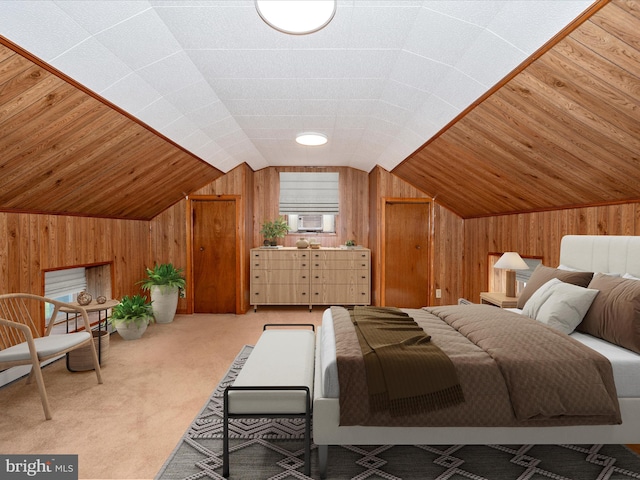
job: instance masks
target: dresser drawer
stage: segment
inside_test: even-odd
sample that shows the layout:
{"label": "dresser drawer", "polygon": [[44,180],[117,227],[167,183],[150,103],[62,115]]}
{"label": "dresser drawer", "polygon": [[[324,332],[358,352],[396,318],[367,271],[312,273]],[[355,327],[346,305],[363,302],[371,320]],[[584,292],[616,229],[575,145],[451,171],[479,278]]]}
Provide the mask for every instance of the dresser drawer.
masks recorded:
{"label": "dresser drawer", "polygon": [[295,260],[284,260],[280,259],[276,260],[252,259],[250,266],[252,270],[263,270],[267,269],[272,270],[291,270],[300,271],[309,270],[310,261],[305,259]]}
{"label": "dresser drawer", "polygon": [[253,249],[251,252],[251,259],[272,260],[303,260],[311,258],[311,254],[309,250],[305,249],[288,250],[276,249]]}
{"label": "dresser drawer", "polygon": [[325,251],[321,250],[319,251],[312,251],[311,256],[313,260],[368,260],[370,259],[370,250],[327,250]]}
{"label": "dresser drawer", "polygon": [[310,304],[309,285],[263,285],[253,284],[251,290],[251,305],[277,304]]}
{"label": "dresser drawer", "polygon": [[370,304],[370,299],[369,288],[356,285],[331,285],[326,284],[322,285],[313,285],[311,297],[313,304],[323,304],[327,305],[331,304],[360,305]]}
{"label": "dresser drawer", "polygon": [[303,269],[288,269],[284,270],[264,269],[254,269],[251,274],[251,282],[257,284],[284,284],[309,283],[309,271],[307,267]]}
{"label": "dresser drawer", "polygon": [[311,267],[312,271],[319,270],[369,270],[369,262],[366,260],[323,260],[311,259]]}
{"label": "dresser drawer", "polygon": [[350,284],[354,285],[359,284],[369,284],[369,274],[368,270],[361,270],[348,269],[335,270],[325,269],[316,269],[312,271],[311,276],[312,285],[323,284],[335,284],[346,285]]}

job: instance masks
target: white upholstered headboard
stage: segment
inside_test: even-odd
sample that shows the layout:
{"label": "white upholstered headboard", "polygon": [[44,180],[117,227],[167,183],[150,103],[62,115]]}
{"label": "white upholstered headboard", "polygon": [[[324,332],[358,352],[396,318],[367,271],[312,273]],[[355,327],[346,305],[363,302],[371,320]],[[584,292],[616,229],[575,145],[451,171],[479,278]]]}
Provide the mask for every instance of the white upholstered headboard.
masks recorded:
{"label": "white upholstered headboard", "polygon": [[569,267],[585,271],[608,273],[630,274],[640,278],[640,236],[578,235],[567,235],[561,239],[560,264]]}

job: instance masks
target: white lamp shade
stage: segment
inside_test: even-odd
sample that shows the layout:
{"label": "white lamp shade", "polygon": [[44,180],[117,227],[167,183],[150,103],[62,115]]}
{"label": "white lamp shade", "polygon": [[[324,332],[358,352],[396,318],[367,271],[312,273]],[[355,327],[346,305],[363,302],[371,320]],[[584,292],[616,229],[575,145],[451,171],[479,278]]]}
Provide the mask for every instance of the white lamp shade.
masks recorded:
{"label": "white lamp shade", "polygon": [[517,270],[528,269],[529,267],[526,263],[520,256],[517,252],[505,252],[500,258],[494,265],[494,268],[503,269],[513,270]]}

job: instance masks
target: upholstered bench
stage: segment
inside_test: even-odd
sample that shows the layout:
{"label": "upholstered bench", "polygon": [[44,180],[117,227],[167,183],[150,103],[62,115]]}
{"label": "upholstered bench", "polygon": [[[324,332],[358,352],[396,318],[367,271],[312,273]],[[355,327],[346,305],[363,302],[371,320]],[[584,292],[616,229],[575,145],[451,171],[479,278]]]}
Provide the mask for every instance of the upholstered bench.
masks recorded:
{"label": "upholstered bench", "polygon": [[[224,395],[223,446],[223,476],[229,477],[229,418],[297,417],[305,419],[305,475],[310,476],[311,413],[313,390],[315,351],[315,329],[313,324],[267,324],[232,386],[226,387]],[[290,327],[312,327],[310,330]]]}

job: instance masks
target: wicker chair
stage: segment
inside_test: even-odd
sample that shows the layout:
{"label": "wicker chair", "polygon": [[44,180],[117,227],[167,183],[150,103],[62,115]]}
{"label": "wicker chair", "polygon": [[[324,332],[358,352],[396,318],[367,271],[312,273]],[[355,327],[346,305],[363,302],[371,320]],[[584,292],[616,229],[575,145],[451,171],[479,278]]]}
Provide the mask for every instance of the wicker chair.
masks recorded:
{"label": "wicker chair", "polygon": [[[41,362],[57,357],[77,348],[88,346],[92,354],[98,383],[102,385],[102,380],[99,362],[94,343],[88,316],[84,308],[32,294],[15,293],[0,295],[0,370],[21,365],[32,365],[27,381],[29,384],[35,375],[45,415],[46,420],[52,419],[50,406],[46,392],[41,369]],[[77,312],[84,322],[85,331],[63,334],[51,334],[55,319],[61,307]],[[32,318],[44,312],[45,303],[51,303],[54,307],[53,313],[43,336],[39,335],[40,330]]]}

